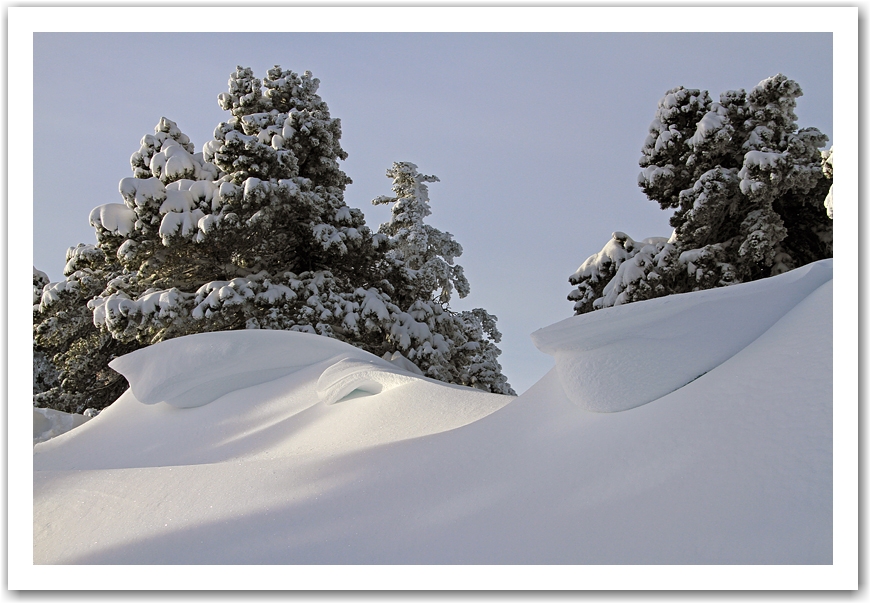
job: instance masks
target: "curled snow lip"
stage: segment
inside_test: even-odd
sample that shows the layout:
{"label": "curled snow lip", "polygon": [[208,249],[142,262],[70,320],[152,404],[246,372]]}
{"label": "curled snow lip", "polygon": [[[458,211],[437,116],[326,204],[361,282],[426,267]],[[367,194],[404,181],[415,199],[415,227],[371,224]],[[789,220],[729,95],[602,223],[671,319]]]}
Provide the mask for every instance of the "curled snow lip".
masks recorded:
{"label": "curled snow lip", "polygon": [[554,357],[558,376],[567,397],[581,409],[597,412],[618,412],[644,405],[680,388],[729,359],[759,337],[815,290],[833,278],[833,260],[822,260],[774,277],[728,287],[669,296],[607,308],[567,319],[535,332],[531,336],[538,349]]}
{"label": "curled snow lip", "polygon": [[318,398],[328,406],[349,398],[356,390],[362,394],[374,395],[401,385],[420,380],[407,372],[378,363],[348,358],[343,358],[326,369],[319,378],[316,389]]}

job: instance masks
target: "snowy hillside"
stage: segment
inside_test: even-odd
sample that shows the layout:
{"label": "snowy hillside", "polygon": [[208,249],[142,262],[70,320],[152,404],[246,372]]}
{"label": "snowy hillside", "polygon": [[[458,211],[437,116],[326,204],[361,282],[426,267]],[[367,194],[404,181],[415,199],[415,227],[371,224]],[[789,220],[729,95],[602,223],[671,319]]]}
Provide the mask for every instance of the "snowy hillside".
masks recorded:
{"label": "snowy hillside", "polygon": [[79,428],[34,446],[34,563],[41,564],[825,564],[833,563],[832,376],[832,261],[823,261],[762,281],[618,306],[563,321],[533,334],[537,347],[556,358],[556,367],[517,399],[436,382],[332,339],[291,332],[249,331],[193,335],[142,349],[113,363],[133,385],[117,402]]}

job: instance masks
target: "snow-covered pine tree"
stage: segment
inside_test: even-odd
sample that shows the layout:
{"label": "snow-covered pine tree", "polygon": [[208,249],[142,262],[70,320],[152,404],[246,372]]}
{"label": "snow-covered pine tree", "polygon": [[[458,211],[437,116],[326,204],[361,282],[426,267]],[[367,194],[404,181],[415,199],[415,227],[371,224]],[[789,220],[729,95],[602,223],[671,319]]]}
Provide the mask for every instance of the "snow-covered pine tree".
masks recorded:
{"label": "snow-covered pine tree", "polygon": [[[229,92],[219,95],[219,104],[233,116],[215,129],[215,138],[205,144],[203,154],[192,155],[186,138],[165,118],[157,128],[168,135],[155,146],[146,171],[143,158],[152,153],[148,136],[132,159],[135,177],[122,180],[120,187],[132,226],[124,233],[99,219],[94,220],[101,249],[120,258],[125,269],[91,305],[96,323],[118,338],[146,344],[189,333],[244,328],[296,329],[333,336],[332,325],[343,314],[339,291],[382,286],[377,264],[383,253],[376,249],[382,237],[372,236],[361,212],[344,204],[344,190],[350,179],[339,169],[338,160],[347,157],[339,145],[340,125],[316,93],[319,82],[307,72],[301,76],[277,67],[268,71],[264,90],[249,68],[240,68],[230,77]],[[170,160],[180,156],[183,160],[170,170]]]}
{"label": "snow-covered pine tree", "polygon": [[[123,391],[125,381],[106,366],[113,356],[167,339],[199,332],[247,328],[288,329],[335,337],[374,353],[405,363],[396,354],[412,356],[427,376],[504,393],[512,393],[494,360],[497,354],[494,318],[479,310],[468,313],[445,313],[451,320],[432,319],[446,311],[439,304],[429,305],[431,290],[417,305],[414,295],[424,290],[426,269],[405,270],[403,262],[385,254],[394,246],[388,234],[370,232],[360,210],[346,206],[343,192],[350,181],[337,162],[347,157],[340,144],[341,127],[317,92],[319,81],[306,71],[302,76],[275,66],[262,82],[242,66],[230,77],[229,92],[219,95],[219,105],[232,113],[199,154],[173,121],[163,118],[130,158],[134,177],[121,180],[119,187],[123,202],[98,206],[89,217],[98,243],[70,249],[64,282],[46,284],[34,315],[35,341],[60,370],[61,384],[35,397],[35,404],[65,409],[103,408]],[[454,266],[452,282],[461,293],[468,290],[460,269]],[[445,240],[439,254],[457,255]]]}
{"label": "snow-covered pine tree", "polygon": [[387,259],[393,270],[394,296],[395,304],[403,310],[391,336],[405,355],[428,375],[443,381],[476,387],[490,392],[515,395],[503,374],[497,359],[501,352],[496,345],[502,337],[496,326],[497,318],[481,308],[460,312],[451,311],[449,304],[454,289],[461,299],[469,295],[470,287],[461,266],[453,261],[462,254],[462,248],[451,235],[423,222],[431,213],[426,182],[438,182],[437,177],[418,173],[416,164],[398,161],[387,172],[387,177],[392,178],[394,196],[381,196],[373,200],[373,204],[391,204],[391,220],[380,227],[379,232],[389,237]]}
{"label": "snow-covered pine tree", "polygon": [[[59,384],[57,369],[52,362],[46,350],[38,346],[34,340],[33,353],[33,395],[44,392]],[[38,311],[42,296],[43,289],[50,281],[46,273],[39,270],[34,266],[33,271],[33,305],[34,315]]]}
{"label": "snow-covered pine tree", "polygon": [[140,346],[133,343],[119,341],[95,326],[88,303],[104,289],[108,278],[120,271],[120,267],[107,260],[105,254],[93,245],[81,244],[67,251],[67,263],[64,270],[65,279],[51,284],[44,274],[34,269],[34,338],[33,342],[34,362],[34,406],[47,407],[72,413],[83,413],[87,408],[101,409],[116,399],[127,387],[127,381],[107,366],[114,357],[125,354]]}
{"label": "snow-covered pine tree", "polygon": [[795,108],[802,91],[797,83],[780,74],[760,82],[749,94],[742,90],[724,92],[717,103],[711,100],[708,92],[680,87],[670,90],[660,101],[639,161],[642,170],[638,182],[644,192],[664,209],[675,209],[670,221],[675,230],[669,239],[656,238],[637,243],[623,233],[616,233],[601,252],[588,258],[568,280],[578,287],[568,295],[577,314],[604,307],[671,294],[723,286],[771,276],[832,255],[832,212],[826,212],[826,198],[833,181],[832,164],[820,150],[828,138],[815,128],[798,129]]}

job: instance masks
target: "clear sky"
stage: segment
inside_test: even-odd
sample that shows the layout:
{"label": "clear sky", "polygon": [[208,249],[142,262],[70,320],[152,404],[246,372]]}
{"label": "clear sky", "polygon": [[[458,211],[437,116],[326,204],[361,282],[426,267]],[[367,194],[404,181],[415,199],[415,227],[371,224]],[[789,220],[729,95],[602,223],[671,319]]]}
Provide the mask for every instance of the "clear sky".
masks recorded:
{"label": "clear sky", "polygon": [[669,235],[668,216],[637,187],[638,158],[659,98],[678,85],[709,90],[714,99],[725,90],[754,87],[760,80],[780,72],[798,81],[805,92],[796,109],[801,127],[815,126],[833,139],[833,36],[829,33],[720,34],[504,33],[277,33],[273,34],[193,33],[35,33],[34,38],[34,266],[60,280],[67,247],[96,241],[87,216],[95,205],[121,202],[117,182],[131,175],[129,157],[163,116],[175,121],[200,151],[218,123],[228,118],[215,101],[236,65],[249,66],[259,78],[275,63],[297,72],[309,70],[321,80],[320,93],[334,116],[342,119],[342,145],[349,155],[342,168],[352,179],[345,202],[363,210],[372,229],[387,219],[387,208],[371,206],[370,200],[391,190],[385,171],[395,161],[410,161],[442,181],[429,185],[433,225],[454,235],[465,251],[459,259],[471,284],[471,296],[452,305],[458,309],[482,307],[499,317],[503,368],[514,388],[522,393],[554,364],[531,344],[529,333],[572,315],[567,278],[588,256],[600,250],[615,229],[637,238]]}

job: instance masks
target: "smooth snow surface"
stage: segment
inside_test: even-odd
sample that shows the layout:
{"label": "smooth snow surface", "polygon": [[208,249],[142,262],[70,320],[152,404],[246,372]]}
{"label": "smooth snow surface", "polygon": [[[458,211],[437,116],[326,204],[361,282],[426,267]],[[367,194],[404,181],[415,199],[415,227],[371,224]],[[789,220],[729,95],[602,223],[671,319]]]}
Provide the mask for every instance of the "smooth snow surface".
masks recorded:
{"label": "smooth snow surface", "polygon": [[[660,383],[659,370],[691,374],[679,364],[698,355],[717,359],[704,375],[647,403],[623,412],[588,412],[571,398],[576,375],[567,378],[558,366],[517,399],[436,383],[341,343],[311,335],[254,331],[196,336],[165,342],[118,361],[133,377],[134,388],[84,426],[34,447],[34,563],[161,564],[831,564],[833,555],[832,484],[832,280],[819,277],[814,288],[807,285],[812,274],[830,273],[830,261],[804,270],[754,284],[668,298],[669,304],[641,302],[587,315],[608,315],[609,328],[590,327],[606,352],[605,338],[618,344],[614,362],[630,349],[647,349],[625,365],[634,383]],[[574,319],[546,329],[556,355],[585,354],[586,335]],[[661,319],[684,348],[668,364],[659,362],[675,350],[654,326]],[[269,370],[268,381],[252,382],[252,370]],[[762,321],[754,312],[767,305],[777,308]],[[722,340],[724,322],[737,334]]]}
{"label": "smooth snow surface", "polygon": [[823,261],[811,264],[775,277],[731,287],[669,296],[623,306],[617,306],[570,318],[533,333],[532,338],[538,349],[554,357],[557,372],[569,399],[583,409],[600,412],[622,411],[650,402],[683,386],[727,360],[764,332],[809,294],[832,278],[832,261]]}

